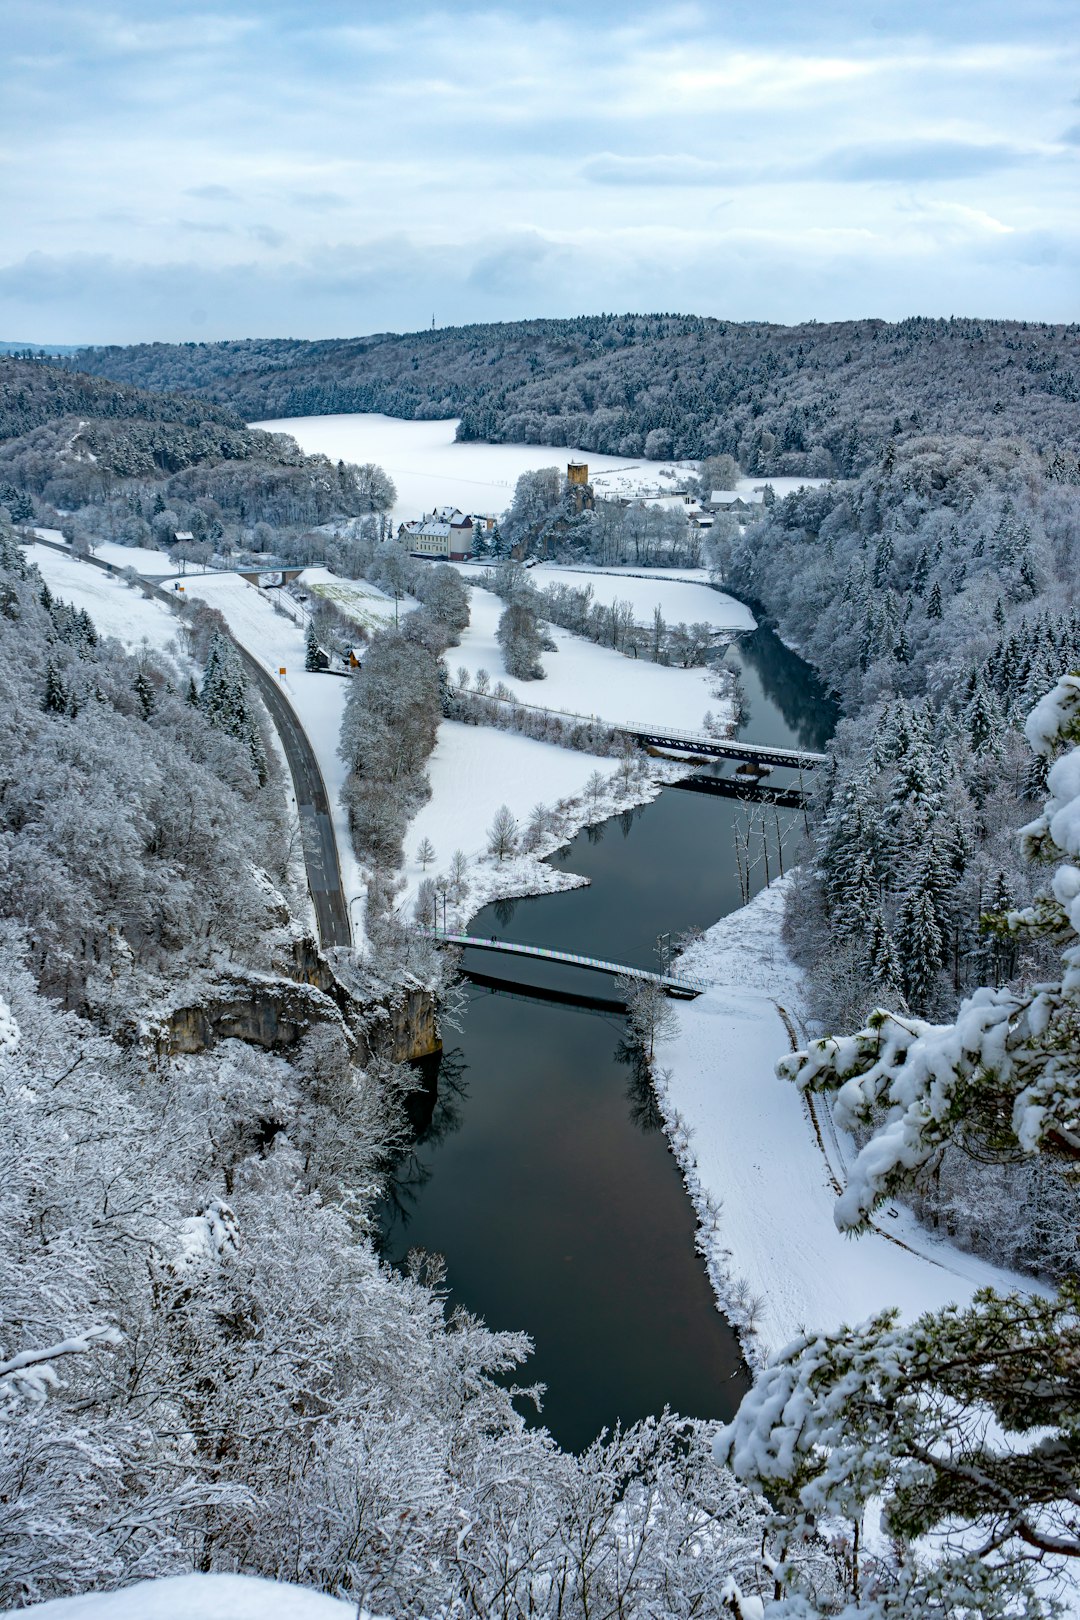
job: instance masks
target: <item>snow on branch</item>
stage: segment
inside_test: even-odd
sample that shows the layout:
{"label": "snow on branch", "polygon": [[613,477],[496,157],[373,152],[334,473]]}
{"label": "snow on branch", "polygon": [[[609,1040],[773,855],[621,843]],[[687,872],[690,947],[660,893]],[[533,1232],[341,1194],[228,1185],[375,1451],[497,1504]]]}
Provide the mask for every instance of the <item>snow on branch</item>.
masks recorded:
{"label": "snow on branch", "polygon": [[71,1337],[41,1349],[22,1351],[0,1364],[0,1417],[13,1414],[17,1396],[34,1404],[42,1404],[50,1391],[58,1387],[59,1381],[51,1363],[64,1356],[81,1353],[106,1346],[116,1348],[122,1343],[122,1335],[116,1327],[105,1325],[91,1328],[81,1335]]}
{"label": "snow on branch", "polygon": [[11,1058],[14,1054],[18,1046],[20,1038],[19,1026],[7,1002],[0,995],[0,1059]]}

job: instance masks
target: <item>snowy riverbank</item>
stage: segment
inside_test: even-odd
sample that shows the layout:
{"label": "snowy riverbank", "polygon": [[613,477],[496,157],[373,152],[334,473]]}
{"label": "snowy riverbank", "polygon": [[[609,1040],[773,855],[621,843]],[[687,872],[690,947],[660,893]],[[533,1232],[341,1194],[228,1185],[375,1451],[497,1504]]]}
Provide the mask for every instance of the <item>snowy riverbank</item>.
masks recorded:
{"label": "snowy riverbank", "polygon": [[803,1043],[801,975],[780,939],[787,880],[780,879],[746,906],[722,919],[678,960],[681,968],[708,981],[711,988],[695,1002],[675,1004],[679,1033],[656,1046],[657,1089],[668,1133],[699,1217],[699,1240],[718,1302],[739,1329],[749,1361],[756,1365],[803,1330],[857,1322],[888,1306],[898,1306],[905,1320],[953,1301],[966,1303],[978,1286],[1033,1291],[1033,1282],[954,1248],[920,1227],[907,1210],[894,1204],[880,1212],[873,1231],[854,1241],[838,1232],[833,1219],[833,1202],[853,1150],[842,1134],[834,1132],[822,1099],[815,1099],[814,1114],[794,1086],[775,1077],[774,1064],[796,1042]]}

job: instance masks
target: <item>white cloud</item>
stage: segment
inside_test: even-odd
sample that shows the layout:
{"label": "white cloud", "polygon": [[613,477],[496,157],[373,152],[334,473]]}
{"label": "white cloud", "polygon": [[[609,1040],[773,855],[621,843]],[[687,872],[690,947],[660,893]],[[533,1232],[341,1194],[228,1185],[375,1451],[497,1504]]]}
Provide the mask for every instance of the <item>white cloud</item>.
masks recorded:
{"label": "white cloud", "polygon": [[0,162],[9,267],[0,274],[0,337],[6,332],[56,340],[99,332],[180,336],[195,309],[208,312],[198,335],[419,325],[436,306],[443,321],[651,303],[776,318],[867,309],[932,310],[953,284],[998,289],[991,304],[1031,316],[1064,312],[1059,244],[1071,240],[1069,169],[1077,160],[1075,89],[1079,55],[1066,28],[1055,38],[1053,0],[1038,23],[996,1],[910,9],[883,28],[840,0],[813,9],[778,0],[733,27],[716,8],[694,5],[631,11],[614,5],[438,10],[416,0],[365,0],[361,20],[330,27],[296,0],[264,0],[257,13],[226,0],[203,12],[162,0],[150,17],[136,0],[115,0],[107,13],[61,0],[11,0],[10,53],[51,58],[49,73],[14,75],[5,108],[9,162]]}

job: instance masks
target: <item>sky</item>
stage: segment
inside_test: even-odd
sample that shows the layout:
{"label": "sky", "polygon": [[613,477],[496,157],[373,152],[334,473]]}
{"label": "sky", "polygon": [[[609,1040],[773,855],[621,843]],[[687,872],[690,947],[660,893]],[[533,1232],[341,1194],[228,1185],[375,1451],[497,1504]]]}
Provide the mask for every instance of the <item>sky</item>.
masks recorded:
{"label": "sky", "polygon": [[387,0],[182,4],[174,0],[5,0],[5,73],[0,105],[0,339],[46,343],[165,341],[262,336],[324,337],[597,311],[666,310],[777,322],[961,314],[1072,321],[1080,303],[1080,30],[1075,0],[910,0],[906,5],[797,0],[635,6],[632,0],[546,0],[492,7]]}

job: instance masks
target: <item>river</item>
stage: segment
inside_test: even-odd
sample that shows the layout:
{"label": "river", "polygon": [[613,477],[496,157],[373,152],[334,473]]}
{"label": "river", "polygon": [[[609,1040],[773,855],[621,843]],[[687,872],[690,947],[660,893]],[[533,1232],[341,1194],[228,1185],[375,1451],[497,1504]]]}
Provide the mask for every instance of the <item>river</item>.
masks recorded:
{"label": "river", "polygon": [[[472,982],[460,1034],[446,1032],[447,1051],[438,1068],[436,1105],[396,1173],[382,1212],[384,1252],[397,1262],[414,1246],[445,1255],[450,1301],[464,1305],[494,1328],[527,1330],[536,1348],[517,1381],[546,1384],[542,1418],[560,1444],[577,1450],[618,1421],[630,1423],[667,1405],[685,1415],[724,1419],[732,1414],[747,1384],[736,1338],[716,1307],[694,1240],[695,1218],[619,1010],[527,998]],[[802,812],[749,810],[731,800],[669,788],[650,804],[583,831],[552,860],[591,879],[587,888],[488,906],[473,919],[470,930],[655,968],[658,936],[707,927],[763,885],[767,850],[770,876],[795,857]],[[821,749],[836,718],[808,667],[763,626],[728,649],[727,660],[739,667],[749,705],[739,734],[763,743]],[[611,981],[570,968],[466,953],[465,968],[569,996],[612,997]]]}

